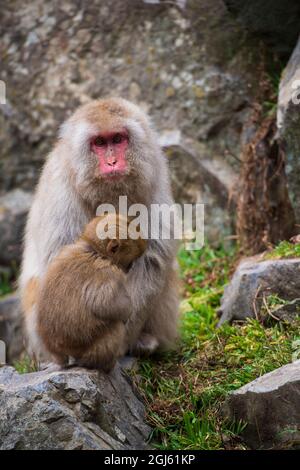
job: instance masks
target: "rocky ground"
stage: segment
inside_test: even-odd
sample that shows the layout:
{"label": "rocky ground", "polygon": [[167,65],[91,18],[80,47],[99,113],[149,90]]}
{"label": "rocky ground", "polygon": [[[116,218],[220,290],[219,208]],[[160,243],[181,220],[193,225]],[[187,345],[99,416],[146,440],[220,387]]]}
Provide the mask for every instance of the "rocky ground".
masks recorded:
{"label": "rocky ground", "polygon": [[[33,364],[24,356],[17,361],[14,355],[21,340],[15,332],[20,325],[16,312],[18,307],[16,296],[12,295],[0,301],[1,332],[6,327],[6,341],[11,347],[9,353],[16,369],[4,366],[0,371],[0,399],[1,403],[0,426],[0,440],[3,448],[102,448],[121,449],[156,445],[164,449],[193,449],[298,448],[299,436],[299,409],[298,405],[299,385],[300,333],[299,304],[291,298],[292,288],[276,290],[276,285],[269,290],[265,281],[285,275],[285,286],[291,286],[299,268],[297,260],[300,250],[300,245],[284,242],[275,249],[254,260],[249,260],[243,276],[238,275],[240,268],[227,286],[222,300],[224,288],[235,268],[237,257],[235,250],[213,249],[208,246],[200,252],[187,252],[182,248],[179,254],[179,261],[184,287],[182,305],[181,339],[173,352],[138,362],[138,367],[123,370],[119,367],[109,376],[72,368],[65,371],[54,369],[36,372]],[[236,275],[248,288],[240,290],[239,298],[241,317],[226,318],[234,323],[224,322],[218,327],[220,305],[237,302],[235,295],[228,298],[228,291],[236,285]],[[262,289],[258,289],[257,276],[264,273]],[[251,297],[256,299],[255,311],[251,310]],[[266,277],[266,263],[273,276]],[[152,427],[152,440],[147,441]]]}
{"label": "rocky ground", "polygon": [[102,374],[95,371],[72,368],[62,371],[54,367],[43,371],[21,374],[11,367],[1,367],[0,375],[0,450],[22,450],[26,449],[43,450],[63,449],[68,450],[109,450],[144,449],[148,447],[146,443],[151,428],[144,423],[145,408],[136,394],[128,378],[118,365],[111,374]]}

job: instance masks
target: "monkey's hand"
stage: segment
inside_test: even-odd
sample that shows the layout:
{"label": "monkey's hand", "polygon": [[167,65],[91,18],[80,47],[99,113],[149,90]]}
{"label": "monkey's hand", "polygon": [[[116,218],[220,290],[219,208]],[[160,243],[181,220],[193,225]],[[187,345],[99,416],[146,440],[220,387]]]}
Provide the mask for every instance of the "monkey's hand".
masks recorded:
{"label": "monkey's hand", "polygon": [[156,241],[152,241],[144,255],[134,261],[127,275],[127,281],[126,286],[131,298],[134,310],[138,311],[147,305],[150,300],[158,294],[159,294],[163,286],[166,271],[169,265],[168,254],[160,242],[155,240]]}

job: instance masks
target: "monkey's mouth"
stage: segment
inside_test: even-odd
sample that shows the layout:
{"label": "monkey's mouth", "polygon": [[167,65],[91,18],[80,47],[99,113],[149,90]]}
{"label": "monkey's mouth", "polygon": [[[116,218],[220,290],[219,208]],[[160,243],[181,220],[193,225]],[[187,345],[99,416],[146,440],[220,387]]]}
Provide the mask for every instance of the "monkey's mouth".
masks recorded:
{"label": "monkey's mouth", "polygon": [[123,179],[126,175],[126,172],[123,170],[119,170],[117,169],[110,172],[105,174],[106,175],[102,175],[105,180],[112,181],[119,181]]}

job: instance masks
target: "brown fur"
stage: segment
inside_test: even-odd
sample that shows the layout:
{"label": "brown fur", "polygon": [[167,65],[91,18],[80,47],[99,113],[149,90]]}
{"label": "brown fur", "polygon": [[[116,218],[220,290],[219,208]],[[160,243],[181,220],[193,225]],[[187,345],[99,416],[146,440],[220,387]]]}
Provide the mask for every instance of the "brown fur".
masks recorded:
{"label": "brown fur", "polygon": [[[108,371],[113,367],[117,358],[125,353],[127,347],[125,339],[125,324],[131,312],[131,302],[126,289],[126,281],[127,271],[131,263],[144,253],[146,246],[146,241],[140,238],[136,240],[125,239],[113,238],[101,240],[97,237],[96,228],[99,222],[103,221],[104,217],[96,217],[86,227],[83,234],[75,244],[64,247],[58,256],[54,259],[50,265],[43,283],[37,306],[38,331],[47,349],[58,363],[66,364],[69,356],[74,358],[77,364],[89,367],[96,367]],[[127,224],[122,217],[118,216],[116,227],[121,230]],[[106,216],[105,220],[110,220],[110,216]]]}
{"label": "brown fur", "polygon": [[111,132],[120,130],[122,127],[122,119],[128,117],[128,112],[117,103],[115,103],[111,100],[107,101],[99,101],[80,107],[71,119],[75,122],[81,122],[83,119],[92,124],[97,123],[98,125],[98,130],[99,134],[109,131]]}

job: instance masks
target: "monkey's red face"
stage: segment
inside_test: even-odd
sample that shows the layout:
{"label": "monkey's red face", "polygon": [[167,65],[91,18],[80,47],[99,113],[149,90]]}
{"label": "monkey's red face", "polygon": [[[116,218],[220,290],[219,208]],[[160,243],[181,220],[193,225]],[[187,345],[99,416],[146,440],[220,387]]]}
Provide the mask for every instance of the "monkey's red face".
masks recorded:
{"label": "monkey's red face", "polygon": [[103,177],[110,178],[122,177],[126,172],[127,168],[126,153],[129,143],[129,139],[128,132],[123,128],[120,132],[112,132],[102,133],[93,138],[91,142],[91,150],[97,155],[99,164],[100,173]]}

